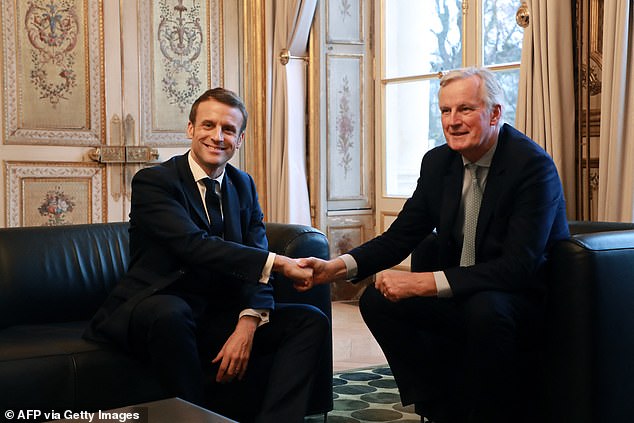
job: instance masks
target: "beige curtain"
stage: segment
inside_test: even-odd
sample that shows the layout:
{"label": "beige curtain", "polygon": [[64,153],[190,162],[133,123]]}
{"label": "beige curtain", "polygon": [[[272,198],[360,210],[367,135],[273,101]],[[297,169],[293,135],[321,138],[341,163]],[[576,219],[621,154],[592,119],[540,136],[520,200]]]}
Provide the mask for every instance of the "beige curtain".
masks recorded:
{"label": "beige curtain", "polygon": [[302,57],[307,56],[307,42],[316,6],[316,0],[278,0],[271,3],[273,36],[271,54],[271,63],[272,73],[270,99],[270,131],[269,216],[268,221],[310,225],[311,221],[306,169],[306,62],[299,59],[291,59],[285,66],[279,61],[280,52],[287,50],[291,56]]}
{"label": "beige curtain", "polygon": [[604,2],[602,83],[599,167],[598,208],[598,220],[633,222],[634,190],[634,66],[633,11],[632,0],[611,0]]}
{"label": "beige curtain", "polygon": [[541,145],[552,157],[560,174],[568,207],[568,217],[574,217],[575,193],[575,119],[572,12],[569,1],[526,0],[529,11],[529,26],[524,29],[517,110],[516,115],[516,127]]}

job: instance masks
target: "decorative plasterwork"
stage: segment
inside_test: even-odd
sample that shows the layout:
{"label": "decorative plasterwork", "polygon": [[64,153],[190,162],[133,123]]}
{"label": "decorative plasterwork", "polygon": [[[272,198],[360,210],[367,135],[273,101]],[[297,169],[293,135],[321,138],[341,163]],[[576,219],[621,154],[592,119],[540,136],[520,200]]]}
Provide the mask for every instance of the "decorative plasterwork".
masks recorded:
{"label": "decorative plasterwork", "polygon": [[145,145],[164,146],[180,146],[189,144],[185,131],[189,110],[195,99],[207,89],[222,84],[223,55],[222,48],[222,0],[163,0],[153,1],[145,0],[139,9],[140,81],[140,143]]}
{"label": "decorative plasterwork", "polygon": [[[102,1],[70,0],[55,2],[36,0],[29,2],[2,0],[2,26],[4,70],[3,90],[5,102],[4,113],[4,144],[73,145],[78,146],[99,145],[105,141],[105,107],[103,65],[103,22]],[[56,8],[49,14],[51,6]]]}
{"label": "decorative plasterwork", "polygon": [[[7,227],[15,227],[33,225],[34,218],[28,219],[29,214],[45,214],[40,210],[47,200],[51,204],[51,195],[55,195],[64,203],[64,207],[60,207],[60,212],[70,212],[84,216],[79,220],[73,220],[71,216],[64,220],[57,219],[59,224],[78,223],[98,223],[106,221],[107,211],[106,184],[106,171],[103,165],[88,163],[47,162],[9,162],[5,163],[5,174],[6,188],[5,203],[7,214]],[[84,186],[80,194],[71,195],[65,192],[78,186]],[[41,191],[43,186],[49,188],[43,189],[47,194],[43,196]]]}

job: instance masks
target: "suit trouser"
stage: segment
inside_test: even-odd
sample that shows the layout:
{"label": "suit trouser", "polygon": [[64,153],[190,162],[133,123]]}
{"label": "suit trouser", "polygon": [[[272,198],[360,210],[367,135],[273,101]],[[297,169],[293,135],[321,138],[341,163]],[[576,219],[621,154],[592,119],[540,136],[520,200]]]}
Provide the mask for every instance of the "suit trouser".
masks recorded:
{"label": "suit trouser", "polygon": [[527,382],[519,372],[519,351],[526,338],[534,340],[541,325],[541,308],[538,302],[523,296],[494,291],[479,292],[463,299],[441,299],[434,297],[416,297],[394,303],[386,300],[374,286],[369,286],[360,299],[360,307],[363,318],[382,348],[394,375],[404,405],[415,403],[417,412],[439,422],[516,422],[528,412],[523,397]]}
{"label": "suit trouser", "polygon": [[303,421],[314,375],[325,344],[325,338],[329,332],[329,323],[327,317],[315,307],[301,304],[278,304],[270,316],[270,321],[256,330],[247,371],[243,380],[220,385],[214,381],[219,364],[212,365],[211,361],[218,353],[236,326],[239,311],[216,313],[212,310],[201,310],[200,303],[193,303],[178,296],[161,294],[149,297],[138,304],[133,313],[130,331],[132,345],[136,352],[150,359],[164,387],[169,394],[209,408],[242,422],[299,422]]}

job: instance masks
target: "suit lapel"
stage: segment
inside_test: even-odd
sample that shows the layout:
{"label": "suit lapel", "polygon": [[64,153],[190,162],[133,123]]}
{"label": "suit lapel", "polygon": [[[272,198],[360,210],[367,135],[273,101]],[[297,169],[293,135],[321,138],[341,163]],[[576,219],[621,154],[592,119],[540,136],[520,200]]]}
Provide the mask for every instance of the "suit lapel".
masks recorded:
{"label": "suit lapel", "polygon": [[504,189],[505,183],[503,175],[506,171],[506,167],[509,162],[507,158],[506,145],[507,132],[505,130],[505,125],[503,125],[499,134],[496,150],[493,157],[490,168],[486,186],[483,196],[478,219],[478,223],[476,231],[476,250],[484,238],[487,228],[493,217],[495,207]]}
{"label": "suit lapel", "polygon": [[439,228],[450,229],[446,231],[439,230],[439,233],[450,233],[458,239],[460,236],[460,229],[455,225],[459,209],[463,182],[463,166],[461,156],[456,153],[450,161],[446,172],[444,176],[443,186],[447,188],[443,190],[443,195],[441,203]]}
{"label": "suit lapel", "polygon": [[240,209],[239,197],[235,186],[228,173],[226,171],[222,191],[222,199],[224,228],[224,236],[225,240],[242,243],[243,240],[241,228]]}
{"label": "suit lapel", "polygon": [[188,162],[187,153],[178,158],[177,163],[177,167],[182,186],[186,196],[196,217],[197,217],[202,227],[209,229],[209,221],[205,211],[199,189],[196,181],[195,181]]}

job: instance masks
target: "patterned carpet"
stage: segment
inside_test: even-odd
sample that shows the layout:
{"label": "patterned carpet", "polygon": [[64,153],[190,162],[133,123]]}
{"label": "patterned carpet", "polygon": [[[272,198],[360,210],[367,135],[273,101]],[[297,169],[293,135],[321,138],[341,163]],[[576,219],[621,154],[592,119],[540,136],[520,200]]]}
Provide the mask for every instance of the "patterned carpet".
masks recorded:
{"label": "patterned carpet", "polygon": [[[385,365],[377,367],[358,369],[341,373],[335,373],[333,379],[334,410],[327,414],[327,423],[395,422],[408,423],[420,423],[420,416],[415,414],[413,405],[403,407],[389,366]],[[323,422],[323,416],[313,416],[305,420],[306,423],[312,423]]]}

